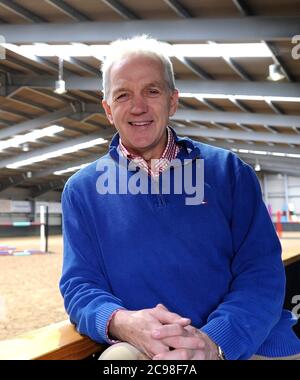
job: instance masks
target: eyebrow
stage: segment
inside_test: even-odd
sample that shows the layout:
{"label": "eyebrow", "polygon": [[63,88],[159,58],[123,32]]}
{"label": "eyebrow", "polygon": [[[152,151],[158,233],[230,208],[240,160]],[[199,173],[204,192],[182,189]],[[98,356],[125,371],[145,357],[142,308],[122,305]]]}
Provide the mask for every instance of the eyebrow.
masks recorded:
{"label": "eyebrow", "polygon": [[[148,83],[146,83],[144,87],[144,88],[151,87],[155,87],[164,88],[165,83],[160,82],[156,81]],[[114,96],[119,93],[125,91],[131,91],[128,88],[124,87],[119,87],[121,88],[116,88],[112,93],[113,97]]]}

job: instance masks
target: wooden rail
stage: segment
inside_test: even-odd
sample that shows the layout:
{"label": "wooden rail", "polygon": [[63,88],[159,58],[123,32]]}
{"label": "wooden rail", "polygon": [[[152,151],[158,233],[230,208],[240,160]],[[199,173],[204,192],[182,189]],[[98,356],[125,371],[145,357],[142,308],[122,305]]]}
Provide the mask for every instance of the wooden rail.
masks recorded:
{"label": "wooden rail", "polygon": [[298,261],[300,261],[300,253],[283,253],[283,257],[282,258],[285,266],[287,266]]}
{"label": "wooden rail", "polygon": [[87,337],[80,335],[69,321],[63,321],[24,334],[15,338],[3,341],[0,341],[0,360],[72,360],[83,359],[96,352],[101,352],[106,347],[103,345],[97,344]]}

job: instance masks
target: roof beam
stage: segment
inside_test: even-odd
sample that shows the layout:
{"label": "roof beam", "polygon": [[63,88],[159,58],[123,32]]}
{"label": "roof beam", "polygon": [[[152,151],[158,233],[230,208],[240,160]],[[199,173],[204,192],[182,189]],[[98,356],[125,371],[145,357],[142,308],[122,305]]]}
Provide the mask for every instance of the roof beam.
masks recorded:
{"label": "roof beam", "polygon": [[87,142],[94,139],[101,138],[105,139],[111,137],[113,131],[111,127],[95,133],[90,134],[67,140],[56,144],[52,144],[44,148],[38,149],[33,150],[27,153],[21,154],[1,160],[0,161],[0,168],[6,167],[8,165],[21,161],[39,156],[45,154],[57,151],[57,150],[67,148],[79,144]]}
{"label": "roof beam", "polygon": [[[300,97],[300,83],[282,83],[260,82],[228,81],[196,80],[177,80],[176,83],[179,90],[184,93],[205,94],[216,94],[239,95],[257,96],[258,93],[261,96],[295,97]],[[43,88],[55,88],[56,77],[43,75],[38,76],[20,75],[11,75],[11,86],[21,86]],[[95,77],[82,77],[73,75],[64,78],[66,85],[66,89],[73,90],[99,91],[102,87],[102,79]]]}
{"label": "roof beam", "polygon": [[52,190],[55,190],[63,187],[66,181],[66,179],[62,179],[54,181],[49,181],[47,184],[39,185],[33,190],[31,194],[31,198],[36,198]]}
{"label": "roof beam", "polygon": [[241,156],[247,159],[250,159],[257,160],[261,163],[273,164],[275,167],[275,165],[284,167],[288,167],[292,169],[297,170],[300,172],[299,161],[300,163],[300,158],[279,157],[278,157],[271,155],[259,155],[251,153],[237,153]]}
{"label": "roof beam", "polygon": [[203,41],[214,40],[221,42],[231,42],[238,41],[249,42],[255,40],[266,40],[270,41],[279,40],[288,40],[299,33],[299,16],[278,17],[254,16],[253,17],[237,18],[199,18],[176,20],[135,20],[116,22],[101,22],[97,21],[89,22],[80,22],[76,24],[76,28],[81,32],[74,36],[74,23],[63,24],[61,23],[44,23],[29,25],[14,25],[8,24],[0,25],[0,33],[5,39],[7,43],[33,43],[38,42],[55,43],[80,42],[101,43],[109,42],[120,37],[126,38],[131,37],[141,32],[152,35],[155,38],[162,40],[182,42],[199,42],[199,36]]}
{"label": "roof beam", "polygon": [[[261,170],[264,171],[275,173],[282,173],[287,174],[291,176],[294,176],[299,177],[300,175],[299,169],[298,171],[297,168],[292,168],[288,166],[276,165],[275,165],[270,162],[260,162],[260,160],[259,159],[259,163],[261,166]],[[254,167],[255,163],[256,165],[256,160],[245,158],[242,156],[240,157],[250,165]]]}
{"label": "roof beam", "polygon": [[245,154],[239,154],[241,153],[237,154],[244,160],[252,164],[256,164],[258,162],[261,166],[262,169],[270,168],[275,168],[276,170],[280,170],[285,172],[287,170],[291,170],[294,174],[298,173],[298,176],[300,176],[299,163],[296,163],[297,159],[294,159],[294,163],[289,162],[284,159],[279,159],[275,160],[274,157],[272,157],[268,158],[264,156],[262,157],[253,157],[253,155]]}
{"label": "roof beam", "polygon": [[[66,61],[72,64],[77,66],[81,69],[93,75],[101,75],[100,68],[99,70],[84,62],[83,62],[76,58],[72,57],[64,57],[64,61]],[[64,72],[66,75],[66,70],[64,67]]]}
{"label": "roof beam", "polygon": [[232,0],[234,4],[239,11],[243,16],[253,16],[252,10],[249,7],[246,3],[245,1],[241,0]]}
{"label": "roof beam", "polygon": [[[282,59],[278,54],[275,48],[271,42],[267,41],[263,41],[264,43],[269,49],[272,55],[274,62],[280,65],[282,70],[286,77],[290,82],[294,82],[295,81],[294,76],[290,74],[290,73],[287,69]],[[239,11],[243,16],[254,16],[254,12],[253,11],[246,2],[247,1],[236,0],[232,0]]]}
{"label": "roof beam", "polygon": [[46,21],[45,19],[27,10],[27,9],[11,0],[0,0],[0,5],[5,8],[11,11],[20,16],[28,21],[40,23]]}
{"label": "roof beam", "polygon": [[181,4],[180,4],[178,0],[164,0],[164,1],[175,13],[181,17],[186,18],[192,18],[193,16],[191,12],[185,7]]}
{"label": "roof beam", "polygon": [[247,81],[253,81],[253,80],[252,76],[245,71],[241,66],[241,65],[236,62],[230,57],[223,57],[223,58],[225,61],[235,73],[243,79]]}
{"label": "roof beam", "polygon": [[227,123],[240,123],[248,125],[263,125],[267,124],[272,126],[283,127],[291,127],[295,126],[300,127],[300,115],[266,114],[251,113],[231,112],[216,112],[191,110],[183,109],[179,109],[176,113],[171,119],[178,120],[189,120],[203,122],[211,122],[211,121]]}
{"label": "roof beam", "polygon": [[174,128],[177,134],[185,137],[185,135],[205,138],[208,137],[219,139],[246,140],[264,142],[284,143],[289,144],[289,143],[300,144],[300,135],[295,135],[279,133],[278,134],[255,132],[231,131],[207,128],[209,129],[187,128],[178,128]]}
{"label": "roof beam", "polygon": [[182,57],[177,56],[176,58],[180,61],[195,74],[199,77],[206,80],[212,80],[214,79],[212,75],[208,73],[201,67],[188,58],[182,56]]}
{"label": "roof beam", "polygon": [[118,1],[116,0],[102,0],[102,2],[112,9],[121,16],[126,19],[131,20],[137,20],[141,18],[134,12],[127,7],[126,7]]}
{"label": "roof beam", "polygon": [[0,140],[29,130],[32,130],[38,127],[51,123],[60,119],[68,116],[74,113],[74,109],[70,106],[66,107],[58,110],[27,121],[16,124],[4,129],[0,129]]}
{"label": "roof beam", "polygon": [[300,156],[300,147],[296,148],[292,148],[288,146],[276,145],[271,146],[269,145],[255,144],[251,144],[236,142],[232,144],[225,142],[216,141],[213,145],[220,147],[225,149],[232,150],[232,148],[245,150],[275,152],[289,154],[299,154]]}
{"label": "roof beam", "polygon": [[88,21],[91,19],[90,18],[78,11],[63,1],[61,0],[46,0],[46,2],[50,4],[56,8],[60,11],[64,13],[71,18],[76,21]]}
{"label": "roof beam", "polygon": [[4,191],[9,188],[14,187],[23,182],[27,180],[26,172],[22,174],[14,176],[9,176],[3,180],[3,179],[1,180],[0,185],[0,192]]}

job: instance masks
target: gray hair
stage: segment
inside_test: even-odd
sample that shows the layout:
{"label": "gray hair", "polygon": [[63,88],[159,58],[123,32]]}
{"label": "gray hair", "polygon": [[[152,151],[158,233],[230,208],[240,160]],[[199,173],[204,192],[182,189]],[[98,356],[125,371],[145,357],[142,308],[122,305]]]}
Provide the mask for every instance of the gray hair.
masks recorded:
{"label": "gray hair", "polygon": [[167,84],[171,91],[175,91],[175,81],[173,67],[170,58],[165,52],[166,48],[166,44],[150,37],[146,35],[142,35],[127,39],[120,39],[111,43],[109,53],[102,62],[101,68],[102,72],[103,94],[103,99],[107,100],[110,89],[110,74],[113,64],[126,57],[130,56],[139,55],[151,57],[158,60],[162,63],[164,70],[164,74]]}

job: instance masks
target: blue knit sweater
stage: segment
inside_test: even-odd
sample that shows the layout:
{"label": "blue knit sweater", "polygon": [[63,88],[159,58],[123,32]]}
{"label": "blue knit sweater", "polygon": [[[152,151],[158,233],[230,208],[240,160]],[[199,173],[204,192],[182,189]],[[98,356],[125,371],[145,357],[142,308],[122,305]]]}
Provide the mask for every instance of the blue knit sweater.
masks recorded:
{"label": "blue knit sweater", "polygon": [[[285,356],[300,353],[300,341],[291,330],[295,320],[290,312],[282,310],[285,288],[284,269],[281,260],[281,247],[261,196],[260,186],[253,170],[233,153],[185,138],[179,139],[175,134],[176,142],[182,146],[177,158],[181,160],[191,159],[194,167],[197,158],[204,159],[205,180],[204,189],[204,202],[192,206],[184,204],[187,194],[179,195],[174,192],[170,194],[100,194],[101,190],[110,179],[118,179],[126,175],[126,182],[136,173],[118,164],[118,133],[112,140],[108,154],[73,175],[67,182],[62,196],[63,216],[64,251],[63,271],[60,286],[70,318],[80,332],[99,342],[108,342],[106,327],[111,314],[120,307],[134,310],[154,307],[158,303],[164,304],[168,309],[192,320],[192,324],[210,336],[213,341],[220,345],[228,359],[246,359],[255,354],[270,356]],[[99,182],[100,174],[107,174],[107,181]],[[99,163],[105,163],[105,170],[99,171]],[[170,171],[171,182],[175,177],[175,169]]]}

